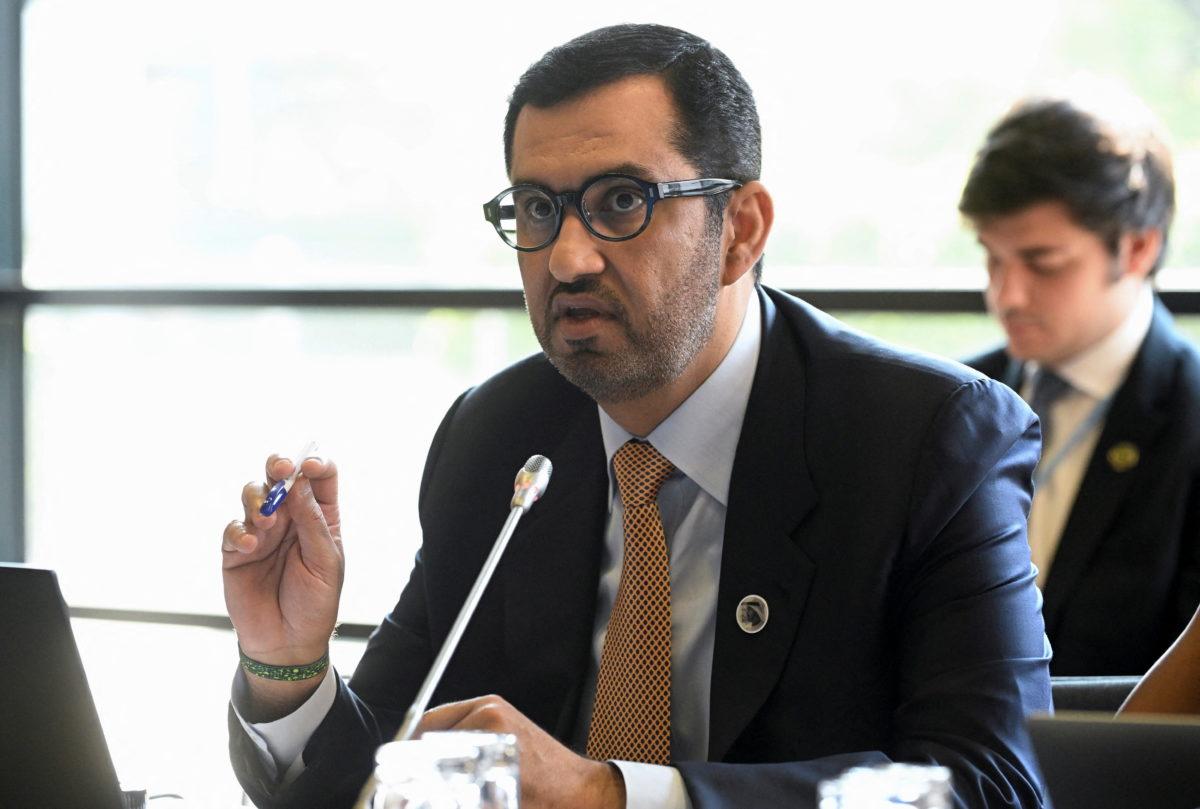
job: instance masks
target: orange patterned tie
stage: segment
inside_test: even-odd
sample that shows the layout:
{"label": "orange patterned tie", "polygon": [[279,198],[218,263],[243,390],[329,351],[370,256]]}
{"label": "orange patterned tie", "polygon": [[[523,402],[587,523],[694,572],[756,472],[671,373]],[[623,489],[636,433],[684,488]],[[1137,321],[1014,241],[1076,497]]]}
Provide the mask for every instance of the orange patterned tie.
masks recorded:
{"label": "orange patterned tie", "polygon": [[612,460],[623,505],[624,551],[620,582],[604,640],[586,752],[593,759],[616,759],[666,765],[670,762],[671,652],[671,615],[669,555],[656,498],[662,484],[675,468],[649,443],[632,440],[620,447]]}

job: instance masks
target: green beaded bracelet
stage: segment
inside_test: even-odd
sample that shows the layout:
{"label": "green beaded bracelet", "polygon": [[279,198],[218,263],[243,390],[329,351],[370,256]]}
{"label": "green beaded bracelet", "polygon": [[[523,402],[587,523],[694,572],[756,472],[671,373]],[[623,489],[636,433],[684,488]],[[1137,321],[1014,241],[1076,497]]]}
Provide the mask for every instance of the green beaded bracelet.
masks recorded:
{"label": "green beaded bracelet", "polygon": [[311,663],[300,665],[291,665],[279,666],[267,664],[249,658],[239,646],[240,663],[243,669],[249,673],[261,678],[279,681],[301,681],[313,678],[325,672],[329,664],[328,651],[319,659]]}

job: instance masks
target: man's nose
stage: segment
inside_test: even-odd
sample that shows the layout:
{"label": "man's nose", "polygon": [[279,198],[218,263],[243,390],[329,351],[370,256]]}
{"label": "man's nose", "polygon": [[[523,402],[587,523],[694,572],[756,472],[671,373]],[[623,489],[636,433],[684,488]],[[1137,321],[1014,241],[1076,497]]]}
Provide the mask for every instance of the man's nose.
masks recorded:
{"label": "man's nose", "polygon": [[569,208],[563,211],[564,220],[558,236],[549,248],[549,270],[553,277],[561,283],[570,283],[584,276],[604,272],[605,260],[599,249],[602,242],[588,231],[576,211]]}
{"label": "man's nose", "polygon": [[1028,302],[1028,280],[1026,271],[1016,262],[998,262],[989,270],[989,292],[995,309],[1000,312],[1016,308],[1023,308]]}

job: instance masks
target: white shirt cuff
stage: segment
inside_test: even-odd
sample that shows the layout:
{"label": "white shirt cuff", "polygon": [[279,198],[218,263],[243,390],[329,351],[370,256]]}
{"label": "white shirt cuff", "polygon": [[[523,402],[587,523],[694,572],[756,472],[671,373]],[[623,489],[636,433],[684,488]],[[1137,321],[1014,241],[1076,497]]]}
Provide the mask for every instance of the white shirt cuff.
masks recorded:
{"label": "white shirt cuff", "polygon": [[625,809],[692,809],[680,772],[673,767],[615,760],[610,762],[619,768],[624,779],[626,798]]}
{"label": "white shirt cuff", "polygon": [[272,722],[250,723],[244,719],[238,707],[239,702],[244,704],[246,697],[245,673],[240,667],[234,680],[231,704],[240,723],[259,751],[264,764],[276,779],[283,773],[279,786],[286,786],[304,771],[302,753],[305,746],[332,706],[337,695],[336,671],[330,666],[317,690],[292,713]]}

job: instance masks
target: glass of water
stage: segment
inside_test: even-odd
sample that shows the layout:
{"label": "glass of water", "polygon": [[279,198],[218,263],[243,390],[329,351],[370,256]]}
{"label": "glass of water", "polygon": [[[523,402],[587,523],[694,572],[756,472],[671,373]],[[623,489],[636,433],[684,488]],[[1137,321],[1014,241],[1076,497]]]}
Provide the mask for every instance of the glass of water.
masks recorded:
{"label": "glass of water", "polygon": [[427,733],[420,739],[389,743],[380,747],[376,756],[376,779],[378,783],[370,804],[371,809],[519,809],[519,767],[515,737],[511,735],[456,731]]}
{"label": "glass of water", "polygon": [[938,766],[893,763],[879,766],[851,768],[834,779],[823,781],[818,785],[819,809],[951,809],[951,773],[946,767]]}

